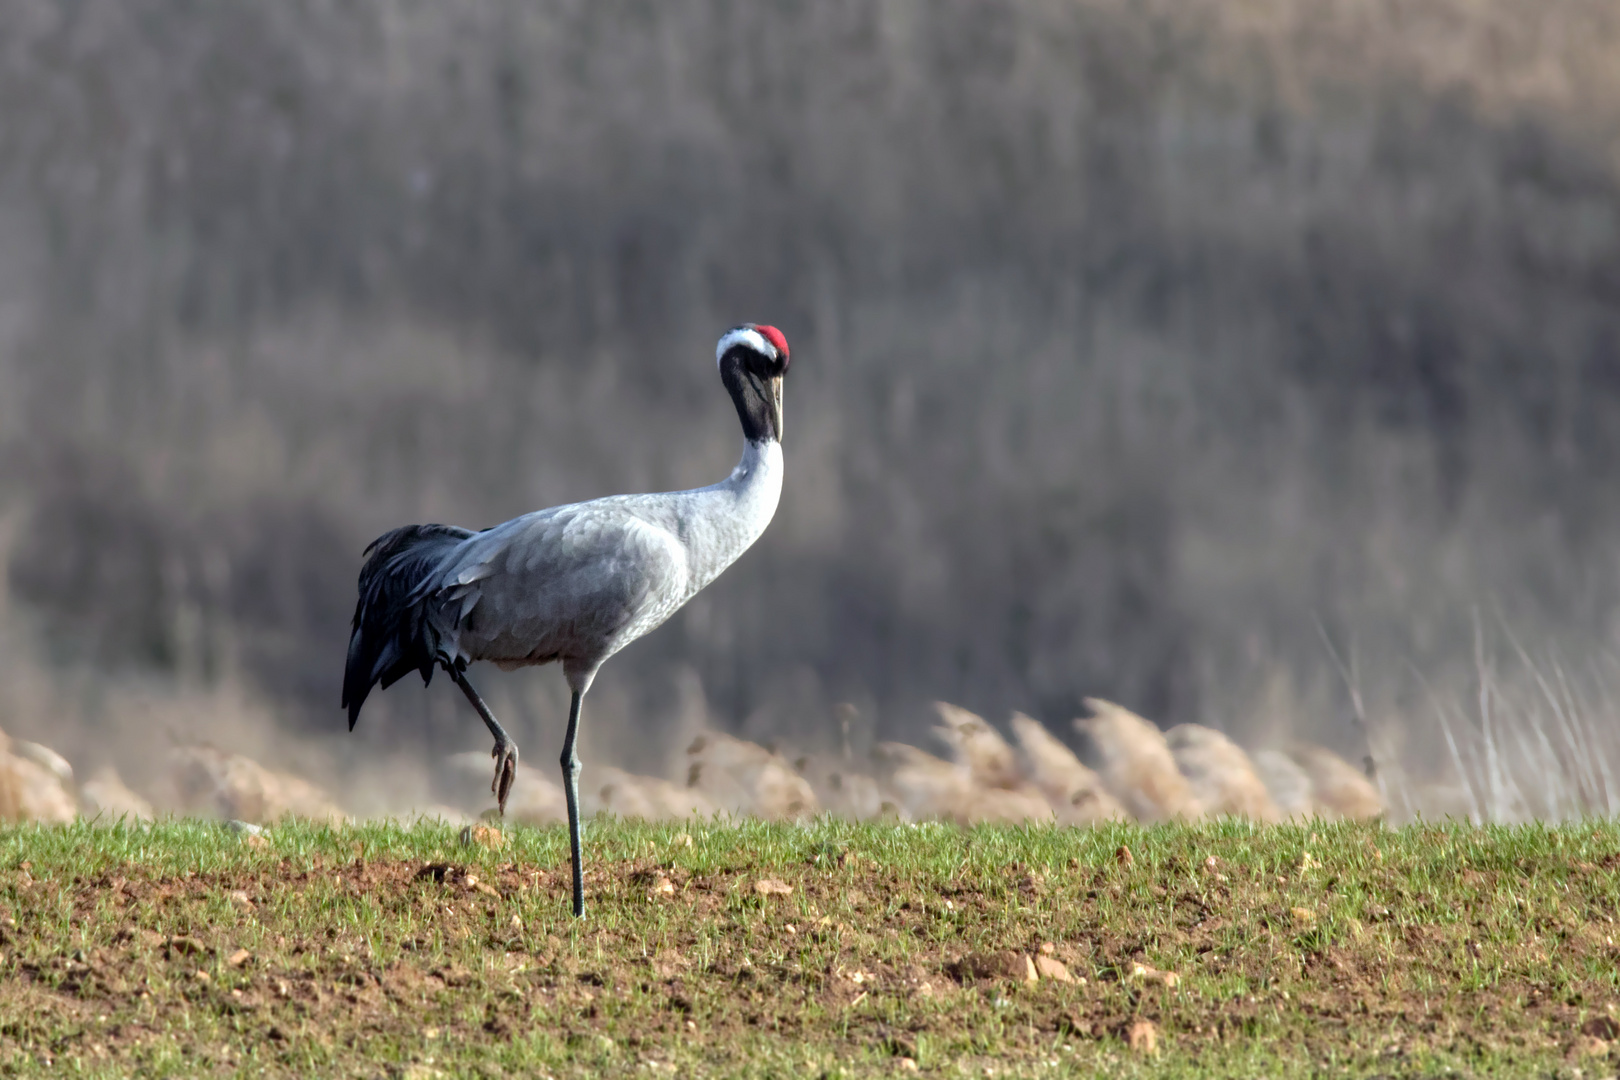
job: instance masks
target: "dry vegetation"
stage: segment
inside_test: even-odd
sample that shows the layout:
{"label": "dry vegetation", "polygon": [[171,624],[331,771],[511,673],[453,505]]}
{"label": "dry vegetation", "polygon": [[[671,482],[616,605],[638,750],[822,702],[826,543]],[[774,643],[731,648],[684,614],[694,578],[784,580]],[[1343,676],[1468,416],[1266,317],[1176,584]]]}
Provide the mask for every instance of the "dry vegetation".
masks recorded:
{"label": "dry vegetation", "polygon": [[[338,739],[337,679],[359,548],[385,527],[422,518],[481,524],[573,497],[710,481],[731,464],[735,431],[704,356],[717,328],[748,316],[776,321],[796,344],[790,479],[780,518],[757,550],[669,626],[611,667],[593,693],[586,757],[658,775],[692,738],[692,686],[719,728],[836,752],[825,721],[837,701],[856,704],[855,751],[889,739],[918,743],[936,696],[999,719],[1015,707],[1060,731],[1097,694],[1170,725],[1197,721],[1252,747],[1308,737],[1356,761],[1371,749],[1404,813],[1438,777],[1477,818],[1561,816],[1620,807],[1613,696],[1617,437],[1617,17],[1604,2],[1316,0],[735,5],[226,3],[21,1],[0,9],[0,492],[8,563],[0,727],[99,765],[161,772],[154,732],[212,740],[317,780],[407,773],[470,742],[466,710],[442,687],[385,694],[353,739]],[[544,678],[501,677],[487,688],[525,748],[557,743],[565,703]]]}
{"label": "dry vegetation", "polygon": [[[1111,703],[1093,699],[1098,718],[1075,722],[1081,729],[1107,719],[1113,732],[1102,773],[1092,770],[1037,720],[1015,714],[1016,749],[983,719],[954,705],[935,703],[942,722],[933,732],[951,751],[950,761],[904,743],[881,743],[868,762],[846,754],[795,756],[711,729],[697,734],[682,756],[683,776],[662,778],[597,764],[583,775],[582,813],[648,821],[758,818],[767,821],[805,821],[823,815],[856,821],[1095,825],[1113,822],[1242,818],[1262,825],[1285,820],[1381,820],[1388,810],[1374,782],[1325,748],[1303,744],[1264,753],[1266,781],[1244,750],[1210,729],[1181,724],[1167,737],[1152,724]],[[332,795],[303,777],[267,768],[250,758],[204,745],[171,748],[163,783],[142,793],[129,789],[113,766],[104,766],[80,785],[70,762],[46,746],[0,736],[0,821],[61,824],[80,816],[100,822],[153,820],[155,806],[166,812],[227,821],[244,828],[289,818],[339,823],[365,811],[352,790],[336,787]],[[397,788],[378,817],[472,822],[474,814],[496,820],[501,812],[490,805],[490,757],[473,751],[448,758],[435,785]],[[548,825],[566,821],[564,793],[551,774],[522,764],[505,815],[517,824]],[[435,788],[449,795],[436,803]]]}
{"label": "dry vegetation", "polygon": [[1347,824],[1106,826],[1095,829],[858,825],[645,826],[594,821],[589,831],[588,920],[567,915],[567,846],[559,828],[460,838],[446,826],[282,827],[249,838],[206,824],[0,830],[0,1068],[5,1074],[395,1076],[671,1074],[718,1076],[930,1074],[1064,1076],[1606,1076],[1617,1065],[1620,952],[1614,942],[1620,835],[1612,825],[1379,829]]}

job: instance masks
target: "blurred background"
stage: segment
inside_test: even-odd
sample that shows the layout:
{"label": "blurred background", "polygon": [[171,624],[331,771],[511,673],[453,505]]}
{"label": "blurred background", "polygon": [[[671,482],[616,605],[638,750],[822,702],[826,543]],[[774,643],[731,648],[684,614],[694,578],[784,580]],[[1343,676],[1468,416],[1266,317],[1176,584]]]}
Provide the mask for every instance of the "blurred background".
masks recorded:
{"label": "blurred background", "polygon": [[[478,720],[443,679],[375,695],[351,736],[337,701],[361,548],[382,530],[417,520],[486,526],[531,509],[610,493],[697,486],[727,475],[741,442],[710,352],[720,330],[744,319],[777,324],[792,344],[783,506],[758,546],[671,622],[609,663],[591,694],[583,757],[658,773],[698,724],[823,750],[839,745],[838,703],[857,754],[881,739],[922,739],[936,698],[1003,720],[1019,708],[1065,736],[1086,695],[1111,699],[1164,725],[1198,721],[1253,747],[1307,738],[1372,766],[1392,805],[1514,817],[1620,811],[1620,666],[1620,65],[1620,9],[1599,0],[1128,0],[709,2],[7,0],[0,10],[0,729],[139,777],[174,740],[205,739],[382,799],[447,752],[488,747]],[[480,680],[532,763],[551,763],[567,710],[561,676],[547,669]]]}

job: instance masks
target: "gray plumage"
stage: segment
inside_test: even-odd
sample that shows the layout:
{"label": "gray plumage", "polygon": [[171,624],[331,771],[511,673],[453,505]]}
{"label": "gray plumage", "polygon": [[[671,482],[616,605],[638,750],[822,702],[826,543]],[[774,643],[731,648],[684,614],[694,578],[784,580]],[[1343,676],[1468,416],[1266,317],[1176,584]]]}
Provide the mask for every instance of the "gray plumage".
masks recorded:
{"label": "gray plumage", "polygon": [[505,668],[559,660],[572,689],[585,691],[603,660],[661,624],[755,542],[774,514],[781,488],[781,450],[774,442],[750,444],[732,476],[713,486],[684,492],[613,497],[529,514],[463,541],[443,562],[429,605],[428,623],[451,656],[492,660]]}
{"label": "gray plumage", "polygon": [[663,623],[746,550],[763,531],[773,515],[781,489],[782,457],[779,442],[749,442],[737,467],[726,481],[684,492],[615,496],[526,514],[482,532],[441,525],[407,526],[384,535],[373,545],[363,573],[343,697],[352,728],[372,684],[388,685],[413,670],[427,681],[441,656],[463,669],[471,662],[489,660],[506,669],[559,661],[573,691],[586,692],[601,664],[615,652]]}
{"label": "gray plumage", "polygon": [[761,534],[774,514],[782,484],[781,392],[788,361],[787,343],[776,329],[749,324],[729,330],[717,347],[717,365],[737,407],[746,439],[743,456],[729,478],[708,487],[671,493],[614,496],[530,513],[481,532],[443,525],[412,525],[384,534],[367,549],[346,665],[343,696],[351,730],[373,685],[386,687],[413,670],[429,681],[436,666],[446,669],[495,736],[496,777],[492,785],[502,809],[516,773],[517,749],[465,677],[467,665],[486,659],[505,669],[559,661],[573,694],[562,764],[569,800],[576,915],[583,911],[578,833],[576,736],[582,699],[604,660],[665,621],[742,554]]}

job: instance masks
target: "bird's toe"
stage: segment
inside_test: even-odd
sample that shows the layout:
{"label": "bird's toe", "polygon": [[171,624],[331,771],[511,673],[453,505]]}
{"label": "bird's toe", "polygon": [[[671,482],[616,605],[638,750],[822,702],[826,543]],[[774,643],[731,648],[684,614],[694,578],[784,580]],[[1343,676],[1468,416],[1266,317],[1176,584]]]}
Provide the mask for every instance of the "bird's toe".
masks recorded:
{"label": "bird's toe", "polygon": [[504,816],[505,807],[515,780],[518,761],[518,751],[514,744],[508,743],[503,745],[497,744],[491,754],[495,759],[495,771],[491,789],[496,796],[500,812]]}

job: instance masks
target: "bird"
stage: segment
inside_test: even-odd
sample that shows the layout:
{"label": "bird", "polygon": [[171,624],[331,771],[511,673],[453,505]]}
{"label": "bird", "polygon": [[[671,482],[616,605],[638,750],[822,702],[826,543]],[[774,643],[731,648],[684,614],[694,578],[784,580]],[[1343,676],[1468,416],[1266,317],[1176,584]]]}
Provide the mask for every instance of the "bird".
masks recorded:
{"label": "bird", "polygon": [[783,389],[791,355],[784,334],[774,326],[746,322],[728,329],[717,341],[716,362],[722,383],[734,402],[745,440],[740,461],[727,478],[708,487],[669,493],[618,495],[540,510],[481,531],[440,524],[408,525],[383,534],[364,551],[341,698],[352,730],[372,686],[388,687],[413,670],[427,683],[440,667],[462,692],[494,737],[495,775],[491,785],[502,815],[518,766],[518,750],[465,674],[470,663],[488,659],[504,670],[559,662],[572,695],[561,761],[568,816],[574,917],[584,917],[578,784],[581,767],[576,745],[583,700],[604,661],[660,625],[754,544],[774,516],[783,486]]}

